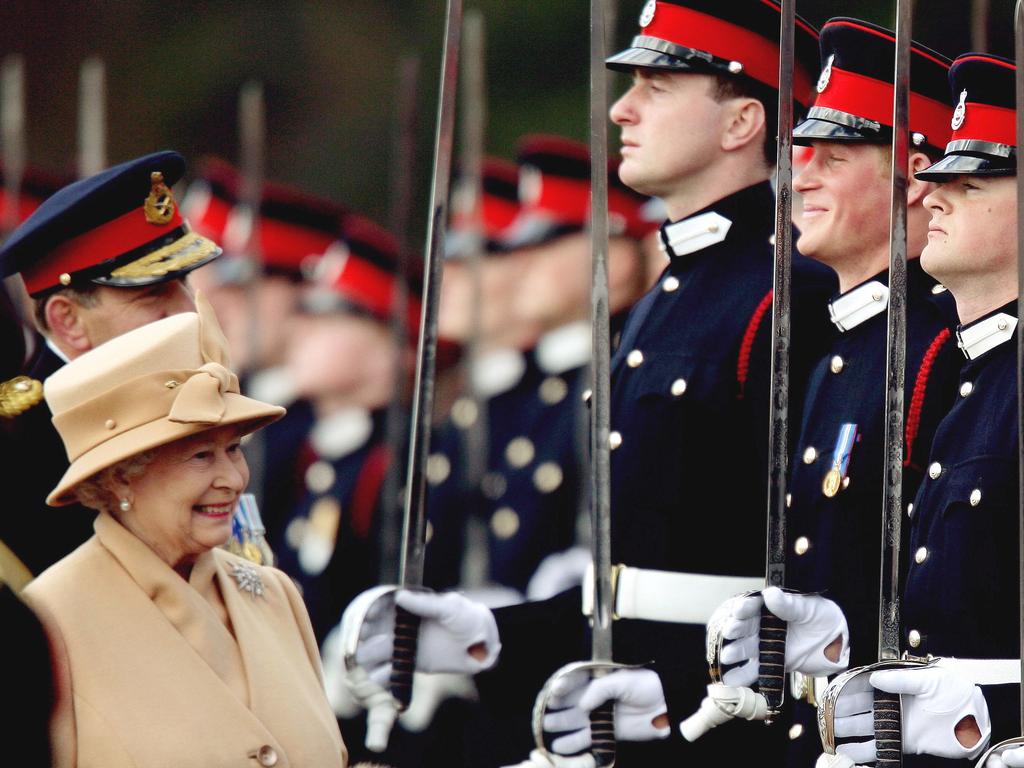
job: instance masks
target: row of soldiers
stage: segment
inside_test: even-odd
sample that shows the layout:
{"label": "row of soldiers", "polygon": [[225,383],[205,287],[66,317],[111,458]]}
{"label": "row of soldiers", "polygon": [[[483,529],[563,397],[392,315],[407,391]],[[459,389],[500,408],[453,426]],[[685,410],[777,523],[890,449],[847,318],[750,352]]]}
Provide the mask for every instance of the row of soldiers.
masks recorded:
{"label": "row of soldiers", "polygon": [[[41,502],[67,466],[37,385],[63,363],[123,331],[192,306],[190,282],[211,297],[253,395],[291,405],[289,416],[249,448],[262,468],[261,508],[277,562],[301,585],[324,655],[328,682],[352,752],[362,737],[358,708],[378,709],[390,661],[394,602],[423,617],[414,702],[455,692],[481,700],[450,720],[439,759],[419,742],[385,755],[396,764],[506,765],[531,747],[529,712],[537,693],[560,664],[587,656],[585,556],[573,551],[586,498],[586,406],[589,156],[586,148],[552,136],[524,140],[516,167],[489,162],[483,183],[487,252],[478,264],[451,236],[441,306],[440,420],[429,464],[427,584],[481,588],[461,594],[387,594],[369,611],[347,613],[339,635],[357,636],[358,673],[346,668],[334,628],[348,605],[394,564],[381,557],[386,481],[403,449],[386,441],[388,404],[404,396],[412,348],[393,345],[395,281],[407,282],[412,297],[398,315],[408,341],[418,336],[417,278],[402,263],[395,237],[357,213],[270,183],[257,216],[239,206],[239,173],[220,161],[200,166],[178,212],[170,188],[184,176],[184,160],[173,152],[146,156],[65,188],[5,241],[3,274],[22,276],[41,340],[22,377],[5,384],[5,448],[10,504],[0,539],[35,574],[91,534],[86,510],[47,511]],[[789,592],[733,598],[763,585],[770,373],[779,8],[776,2],[649,1],[642,11],[640,35],[607,63],[634,79],[610,112],[621,131],[621,163],[611,170],[611,308],[617,346],[612,361],[612,550],[620,569],[614,659],[642,668],[562,681],[545,724],[552,752],[571,754],[590,748],[589,712],[614,699],[621,765],[665,765],[699,758],[810,766],[820,754],[815,707],[825,677],[875,661],[884,426],[894,34],[864,21],[837,17],[819,31],[798,20],[794,98],[805,115],[793,138],[814,150],[794,186],[803,199],[793,268],[788,525]],[[904,695],[904,751],[930,766],[977,757],[991,740],[1017,732],[1016,680],[985,673],[1019,656],[1017,633],[1016,219],[1013,63],[988,54],[967,54],[954,61],[915,43],[911,56],[904,505],[909,523],[902,589],[904,649],[916,657],[958,657],[971,663],[887,672],[871,684]],[[757,719],[746,695],[757,679],[758,618],[763,605],[788,624],[786,663],[796,694],[776,725],[693,726],[692,712],[709,710]],[[147,235],[123,216],[139,206],[140,182],[155,217],[177,217],[224,248],[186,247],[139,264],[134,250]],[[870,687],[840,698],[838,765],[871,762]],[[722,684],[706,691],[705,626],[724,635]]]}

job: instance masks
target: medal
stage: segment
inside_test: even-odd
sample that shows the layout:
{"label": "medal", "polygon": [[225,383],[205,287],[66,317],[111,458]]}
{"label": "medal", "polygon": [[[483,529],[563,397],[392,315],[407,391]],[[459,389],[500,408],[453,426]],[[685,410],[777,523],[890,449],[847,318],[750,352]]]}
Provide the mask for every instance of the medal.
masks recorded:
{"label": "medal", "polygon": [[846,475],[848,469],[853,446],[858,436],[856,424],[844,423],[841,427],[833,453],[831,465],[822,482],[822,492],[826,497],[831,498],[835,497],[841,489],[845,487],[848,482]]}

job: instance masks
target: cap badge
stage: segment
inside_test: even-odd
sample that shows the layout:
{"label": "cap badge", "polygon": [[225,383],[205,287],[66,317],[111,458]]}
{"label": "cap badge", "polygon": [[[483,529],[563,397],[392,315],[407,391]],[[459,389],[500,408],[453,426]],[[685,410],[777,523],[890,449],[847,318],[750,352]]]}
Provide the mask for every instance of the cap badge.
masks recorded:
{"label": "cap badge", "polygon": [[641,27],[646,27],[653,21],[657,8],[657,0],[648,0],[641,13],[639,23]]}
{"label": "cap badge", "polygon": [[829,57],[824,68],[821,73],[816,87],[817,93],[823,93],[828,86],[830,81],[835,54],[829,55]]}
{"label": "cap badge", "polygon": [[149,223],[156,225],[165,225],[172,220],[175,210],[175,203],[171,191],[164,182],[163,174],[159,172],[152,172],[151,177],[151,190],[144,203],[144,211],[146,219]]}
{"label": "cap badge", "polygon": [[954,130],[959,130],[962,126],[965,120],[967,108],[966,103],[967,95],[967,91],[963,90],[960,95],[958,104],[955,109],[951,123],[951,128]]}

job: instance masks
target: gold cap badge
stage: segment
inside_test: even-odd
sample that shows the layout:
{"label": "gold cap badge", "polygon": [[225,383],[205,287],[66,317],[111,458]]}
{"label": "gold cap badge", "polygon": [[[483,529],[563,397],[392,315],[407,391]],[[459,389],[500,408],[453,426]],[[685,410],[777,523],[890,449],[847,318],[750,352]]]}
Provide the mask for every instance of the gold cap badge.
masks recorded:
{"label": "gold cap badge", "polygon": [[151,175],[151,190],[144,203],[144,212],[147,221],[155,225],[166,225],[173,217],[176,205],[171,191],[164,182],[164,178],[162,172],[154,171]]}

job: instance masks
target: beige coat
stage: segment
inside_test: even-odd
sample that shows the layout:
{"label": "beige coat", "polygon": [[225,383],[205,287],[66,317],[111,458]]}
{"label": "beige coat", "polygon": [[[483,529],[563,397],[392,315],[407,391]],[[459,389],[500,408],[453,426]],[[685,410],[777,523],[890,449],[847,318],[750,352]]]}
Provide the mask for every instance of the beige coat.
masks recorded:
{"label": "beige coat", "polygon": [[219,549],[200,556],[187,583],[146,546],[107,514],[99,515],[93,538],[39,576],[25,591],[26,598],[46,618],[54,640],[59,665],[66,666],[71,695],[55,726],[55,750],[59,765],[86,768],[262,768],[333,768],[346,766],[347,757],[335,719],[323,691],[319,656],[305,608],[294,586],[281,571],[257,566],[265,593],[260,597],[241,590],[232,575],[235,564],[245,562]]}

